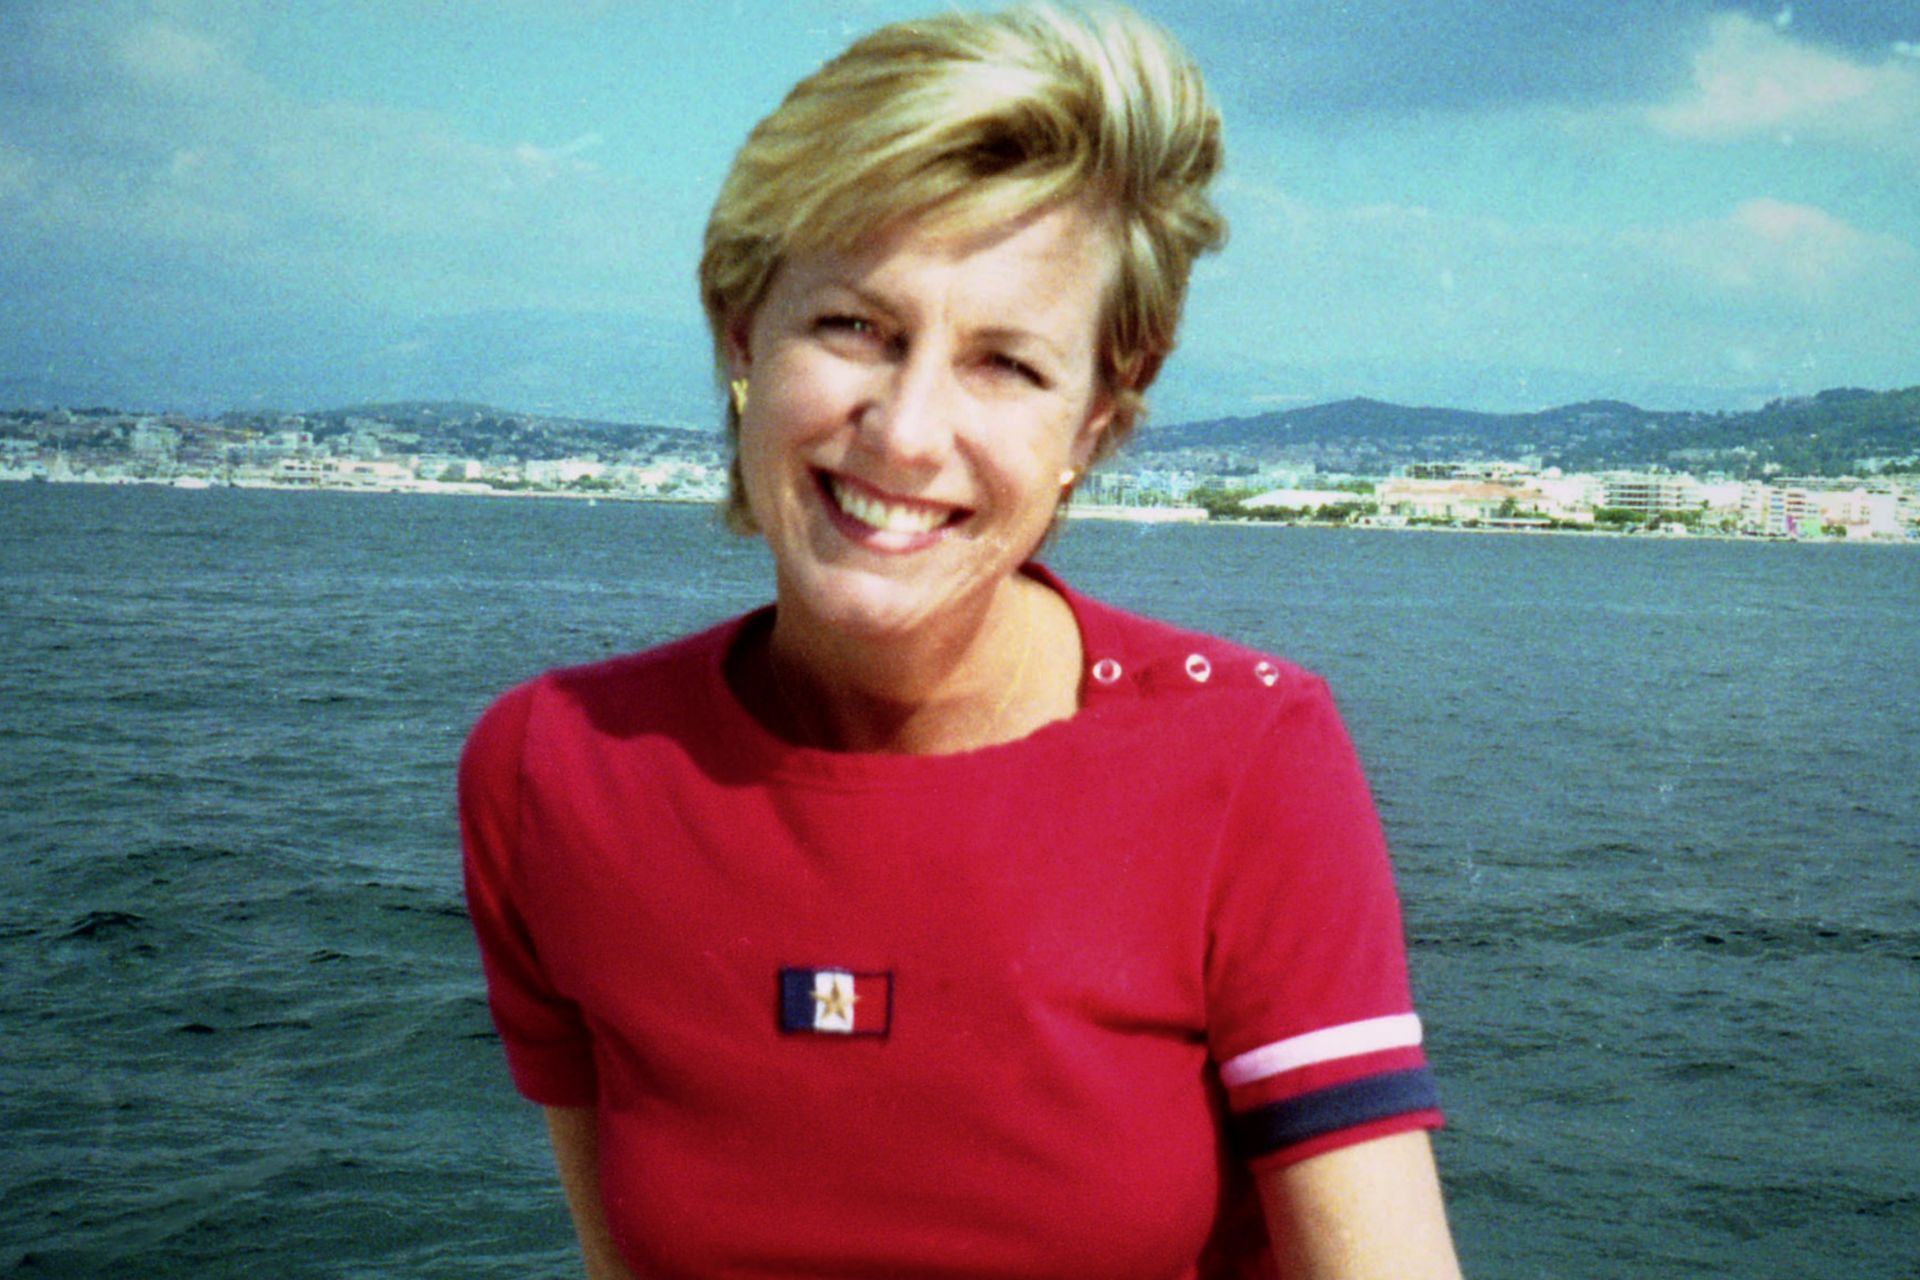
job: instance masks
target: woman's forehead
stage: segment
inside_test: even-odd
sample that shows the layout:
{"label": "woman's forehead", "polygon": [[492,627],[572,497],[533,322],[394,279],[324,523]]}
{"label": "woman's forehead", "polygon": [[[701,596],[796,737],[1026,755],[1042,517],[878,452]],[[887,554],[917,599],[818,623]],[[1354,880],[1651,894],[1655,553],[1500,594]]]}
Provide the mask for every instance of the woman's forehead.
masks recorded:
{"label": "woman's forehead", "polygon": [[879,302],[898,292],[904,302],[944,296],[989,306],[1004,304],[1032,313],[1077,313],[1090,303],[1097,308],[1117,270],[1118,246],[1104,219],[1078,202],[1057,205],[989,225],[940,216],[900,222],[850,250],[823,249],[792,254],[783,264],[775,291],[841,287],[878,295]]}

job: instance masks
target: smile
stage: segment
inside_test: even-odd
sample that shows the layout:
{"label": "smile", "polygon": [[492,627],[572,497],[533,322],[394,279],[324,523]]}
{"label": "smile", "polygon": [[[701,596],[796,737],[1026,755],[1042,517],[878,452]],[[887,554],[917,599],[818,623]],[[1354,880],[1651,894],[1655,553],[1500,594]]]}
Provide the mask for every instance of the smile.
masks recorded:
{"label": "smile", "polygon": [[860,483],[832,473],[821,473],[822,487],[839,514],[869,530],[900,535],[926,535],[965,517],[968,509],[883,494]]}

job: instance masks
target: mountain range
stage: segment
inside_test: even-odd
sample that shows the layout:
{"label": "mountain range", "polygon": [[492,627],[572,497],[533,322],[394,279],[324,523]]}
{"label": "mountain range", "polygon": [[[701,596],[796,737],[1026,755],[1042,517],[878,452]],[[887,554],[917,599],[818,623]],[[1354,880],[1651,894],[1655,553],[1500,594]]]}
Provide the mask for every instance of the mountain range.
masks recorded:
{"label": "mountain range", "polygon": [[1645,410],[1619,401],[1592,401],[1534,412],[1502,414],[1396,405],[1368,399],[1351,399],[1309,407],[1143,429],[1128,450],[1161,466],[1228,474],[1269,466],[1310,463],[1328,470],[1380,475],[1413,462],[1526,458],[1568,470],[1665,468],[1751,477],[1772,474],[1837,475],[1920,468],[1920,386],[1893,391],[1836,388],[1807,397],[1774,400],[1756,411],[1729,413]]}
{"label": "mountain range", "polygon": [[[1750,412],[1654,411],[1617,401],[1590,401],[1529,413],[1488,413],[1354,399],[1254,415],[1142,428],[1116,464],[1230,477],[1291,466],[1378,477],[1415,463],[1514,461],[1572,471],[1667,469],[1748,479],[1778,475],[1837,476],[1920,471],[1920,385],[1890,392],[1842,388],[1768,404]],[[191,418],[167,417],[185,432],[244,433],[250,438],[296,426],[322,441],[370,432],[383,450],[488,459],[542,460],[592,454],[636,460],[679,458],[720,464],[725,445],[716,430],[514,412],[479,403],[444,400],[373,403],[293,415],[263,410],[232,412],[196,429]],[[102,408],[72,411],[14,410],[6,433],[33,436],[55,428],[68,446],[86,444],[106,428],[52,427],[54,421],[127,419],[134,416]],[[126,434],[123,427],[100,438],[108,444]]]}

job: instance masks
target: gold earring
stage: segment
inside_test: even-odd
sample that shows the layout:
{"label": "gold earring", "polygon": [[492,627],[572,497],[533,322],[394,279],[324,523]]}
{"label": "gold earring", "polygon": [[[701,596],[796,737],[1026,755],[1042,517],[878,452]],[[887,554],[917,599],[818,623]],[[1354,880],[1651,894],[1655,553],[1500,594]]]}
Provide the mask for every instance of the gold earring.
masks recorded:
{"label": "gold earring", "polygon": [[738,378],[731,381],[730,386],[734,404],[737,414],[743,415],[745,411],[748,397],[748,380],[744,378]]}

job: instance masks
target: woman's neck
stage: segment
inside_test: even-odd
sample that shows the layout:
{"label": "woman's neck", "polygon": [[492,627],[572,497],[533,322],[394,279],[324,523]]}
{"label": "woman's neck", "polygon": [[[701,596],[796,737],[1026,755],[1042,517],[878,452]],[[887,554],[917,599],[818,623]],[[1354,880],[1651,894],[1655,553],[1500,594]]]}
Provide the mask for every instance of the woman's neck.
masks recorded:
{"label": "woman's neck", "polygon": [[1022,737],[1044,724],[1071,715],[1077,706],[1080,659],[1077,626],[1066,603],[1049,588],[1021,574],[1003,584],[979,618],[966,626],[949,625],[937,633],[892,637],[879,642],[797,622],[792,614],[778,614],[759,661],[766,676],[759,711],[788,738],[803,745],[843,751],[938,754],[966,751]]}

